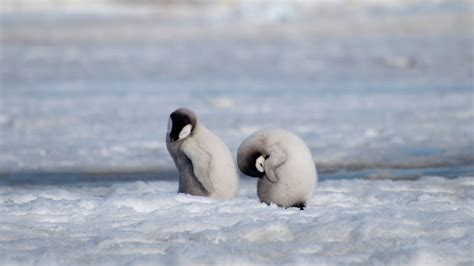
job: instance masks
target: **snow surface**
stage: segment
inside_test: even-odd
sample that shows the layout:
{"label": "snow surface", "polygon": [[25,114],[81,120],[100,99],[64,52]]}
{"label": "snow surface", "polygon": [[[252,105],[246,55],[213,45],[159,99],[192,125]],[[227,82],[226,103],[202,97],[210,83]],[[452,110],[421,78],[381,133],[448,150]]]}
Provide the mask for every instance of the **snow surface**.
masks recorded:
{"label": "snow surface", "polygon": [[303,212],[296,208],[284,209],[259,203],[256,193],[256,179],[241,179],[240,195],[234,199],[225,201],[176,193],[177,181],[123,182],[43,185],[17,186],[0,186],[0,264],[42,265],[107,264],[166,264],[209,263],[229,264],[234,263],[255,263],[330,264],[352,264],[467,265],[473,265],[474,258],[474,177],[451,179],[436,177],[425,177],[417,181],[360,180],[336,180],[320,182],[308,207]]}

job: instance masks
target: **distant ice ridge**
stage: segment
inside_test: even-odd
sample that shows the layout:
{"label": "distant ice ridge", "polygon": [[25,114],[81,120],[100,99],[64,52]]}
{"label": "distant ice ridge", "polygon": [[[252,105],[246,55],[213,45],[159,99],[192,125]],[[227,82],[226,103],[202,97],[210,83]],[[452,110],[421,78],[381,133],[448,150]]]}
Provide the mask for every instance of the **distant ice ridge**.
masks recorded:
{"label": "distant ice ridge", "polygon": [[161,264],[216,263],[223,264],[238,263],[345,264],[350,263],[375,264],[432,265],[472,265],[474,261],[474,177],[447,179],[440,177],[423,177],[419,181],[347,180],[320,182],[307,209],[303,211],[295,209],[283,209],[259,203],[255,191],[256,180],[243,178],[239,197],[225,201],[176,193],[177,183],[161,181],[151,182],[98,183],[16,186],[0,185],[0,265],[14,265],[141,264]]}

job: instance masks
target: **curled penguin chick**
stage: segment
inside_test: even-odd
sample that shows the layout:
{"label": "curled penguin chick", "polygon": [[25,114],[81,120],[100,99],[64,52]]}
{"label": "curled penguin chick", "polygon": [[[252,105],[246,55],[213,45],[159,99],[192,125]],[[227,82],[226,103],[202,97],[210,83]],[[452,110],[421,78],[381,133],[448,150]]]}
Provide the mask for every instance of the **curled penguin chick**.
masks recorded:
{"label": "curled penguin chick", "polygon": [[242,142],[238,150],[237,160],[238,166],[241,172],[250,176],[259,178],[257,186],[257,193],[261,201],[269,204],[274,203],[281,207],[296,207],[303,209],[311,196],[318,179],[315,165],[310,150],[302,140],[292,132],[281,129],[264,129],[254,133]]}

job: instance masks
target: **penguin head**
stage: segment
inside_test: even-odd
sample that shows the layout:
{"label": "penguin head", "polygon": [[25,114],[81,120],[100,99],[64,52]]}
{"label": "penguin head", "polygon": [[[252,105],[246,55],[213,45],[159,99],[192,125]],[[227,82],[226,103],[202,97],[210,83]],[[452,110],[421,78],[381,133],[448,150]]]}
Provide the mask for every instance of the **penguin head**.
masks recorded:
{"label": "penguin head", "polygon": [[265,176],[265,161],[269,157],[264,155],[259,152],[254,152],[247,156],[239,156],[238,159],[238,165],[240,170],[245,174],[249,176],[261,178]]}
{"label": "penguin head", "polygon": [[192,135],[196,126],[197,122],[197,116],[192,110],[184,108],[179,108],[170,114],[168,125],[168,129],[167,133],[171,142],[175,142],[180,141],[187,138]]}

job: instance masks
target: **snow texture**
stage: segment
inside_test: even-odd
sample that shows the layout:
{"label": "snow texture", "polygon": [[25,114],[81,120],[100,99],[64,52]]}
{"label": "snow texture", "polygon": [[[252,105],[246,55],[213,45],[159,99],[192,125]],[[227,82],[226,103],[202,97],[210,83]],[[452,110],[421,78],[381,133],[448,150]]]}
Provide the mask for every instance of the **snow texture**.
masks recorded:
{"label": "snow texture", "polygon": [[474,261],[474,177],[451,179],[436,177],[425,177],[418,181],[360,180],[333,180],[320,182],[308,206],[304,211],[294,208],[284,209],[259,203],[256,193],[256,179],[243,179],[239,197],[229,200],[220,200],[176,193],[178,182],[168,181],[95,183],[19,186],[0,186],[0,265],[28,265],[127,264],[153,265],[160,264],[216,263],[224,265],[234,263],[280,263],[330,265],[336,264],[457,265],[472,265]]}

